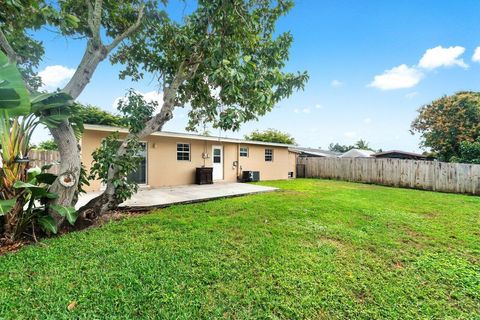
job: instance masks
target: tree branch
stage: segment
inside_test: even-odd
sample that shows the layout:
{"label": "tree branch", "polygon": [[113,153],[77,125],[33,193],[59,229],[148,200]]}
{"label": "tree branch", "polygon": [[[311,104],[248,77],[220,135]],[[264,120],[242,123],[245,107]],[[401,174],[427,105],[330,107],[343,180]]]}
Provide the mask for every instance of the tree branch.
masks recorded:
{"label": "tree branch", "polygon": [[118,44],[133,33],[140,27],[141,21],[144,15],[145,3],[144,4],[143,2],[138,11],[138,16],[136,22],[127,29],[113,40],[112,43],[106,46],[107,52],[109,52],[115,48]]}
{"label": "tree branch", "polygon": [[87,4],[88,10],[87,22],[90,30],[92,34],[92,37],[95,32],[95,29],[93,19],[93,7],[90,1],[91,0],[85,0],[86,4]]}
{"label": "tree branch", "polygon": [[11,46],[2,30],[0,28],[0,46],[5,52],[9,59],[10,64],[11,63],[21,63],[21,58],[17,55],[15,51]]}
{"label": "tree branch", "polygon": [[102,44],[100,34],[102,11],[103,0],[96,0],[95,3],[92,14],[90,15],[89,13],[89,21],[88,23],[90,28],[92,28],[92,35],[94,43],[99,46]]}

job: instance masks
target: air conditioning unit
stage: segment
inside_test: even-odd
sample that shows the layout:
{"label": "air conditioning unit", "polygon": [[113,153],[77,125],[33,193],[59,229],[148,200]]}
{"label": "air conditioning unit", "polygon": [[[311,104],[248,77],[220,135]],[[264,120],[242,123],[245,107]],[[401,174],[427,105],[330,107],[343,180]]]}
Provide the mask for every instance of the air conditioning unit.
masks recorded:
{"label": "air conditioning unit", "polygon": [[242,181],[245,182],[251,182],[260,181],[260,172],[258,171],[243,171],[242,174]]}

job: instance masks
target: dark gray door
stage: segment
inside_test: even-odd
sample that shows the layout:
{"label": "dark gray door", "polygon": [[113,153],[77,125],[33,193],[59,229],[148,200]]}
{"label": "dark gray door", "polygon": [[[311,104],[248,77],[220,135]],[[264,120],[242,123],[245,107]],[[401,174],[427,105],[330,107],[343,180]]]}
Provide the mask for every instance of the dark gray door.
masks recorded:
{"label": "dark gray door", "polygon": [[135,182],[138,184],[147,184],[147,148],[146,143],[141,143],[141,150],[137,156],[140,158],[140,162],[136,171],[132,172],[128,177],[127,179],[130,181]]}

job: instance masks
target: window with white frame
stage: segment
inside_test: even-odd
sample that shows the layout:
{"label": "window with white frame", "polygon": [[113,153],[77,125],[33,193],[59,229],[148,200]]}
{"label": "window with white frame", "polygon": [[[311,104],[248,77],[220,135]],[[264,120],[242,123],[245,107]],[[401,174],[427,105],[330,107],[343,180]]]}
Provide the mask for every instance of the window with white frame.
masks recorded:
{"label": "window with white frame", "polygon": [[177,143],[177,160],[182,161],[190,161],[190,144],[184,143]]}
{"label": "window with white frame", "polygon": [[265,149],[265,161],[270,162],[274,161],[273,160],[273,149]]}
{"label": "window with white frame", "polygon": [[248,147],[240,147],[240,157],[248,157],[249,155],[249,151]]}

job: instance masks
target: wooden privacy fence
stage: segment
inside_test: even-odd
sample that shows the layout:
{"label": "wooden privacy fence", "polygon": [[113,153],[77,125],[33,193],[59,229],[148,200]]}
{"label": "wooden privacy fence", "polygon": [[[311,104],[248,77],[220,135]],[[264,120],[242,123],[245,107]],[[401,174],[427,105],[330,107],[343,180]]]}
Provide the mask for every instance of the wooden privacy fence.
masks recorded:
{"label": "wooden privacy fence", "polygon": [[51,173],[58,174],[58,164],[60,160],[60,156],[58,151],[48,150],[31,150],[28,155],[31,162],[29,164],[31,168],[36,166],[41,167],[48,164],[54,164],[51,169],[47,171]]}
{"label": "wooden privacy fence", "polygon": [[304,172],[304,178],[324,178],[376,184],[397,187],[403,187],[445,192],[475,194],[480,195],[480,165],[469,164],[449,163],[433,161],[390,159],[360,158],[299,158],[297,160],[297,173]]}

